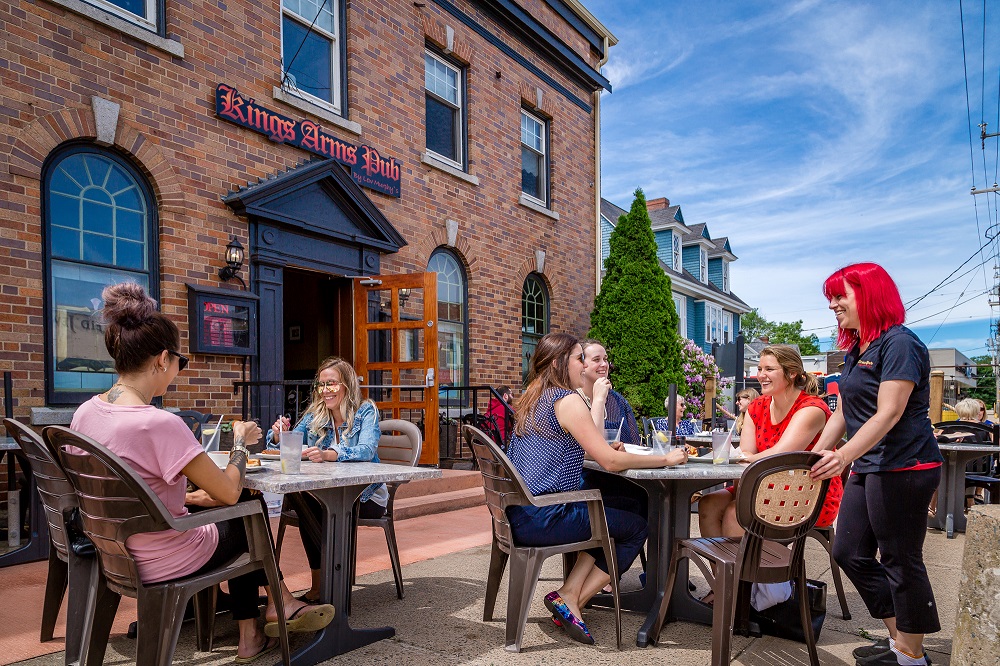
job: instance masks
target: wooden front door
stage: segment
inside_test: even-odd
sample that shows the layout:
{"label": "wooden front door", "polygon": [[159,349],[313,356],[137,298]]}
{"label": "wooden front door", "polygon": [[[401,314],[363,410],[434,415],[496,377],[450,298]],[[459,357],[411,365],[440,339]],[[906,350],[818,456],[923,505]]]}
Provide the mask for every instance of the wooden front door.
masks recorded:
{"label": "wooden front door", "polygon": [[438,364],[437,325],[437,273],[411,274],[354,278],[355,366],[362,381],[364,397],[372,398],[384,415],[388,411],[392,417],[422,424],[423,444],[419,464],[437,465],[439,461],[438,396],[436,371]]}

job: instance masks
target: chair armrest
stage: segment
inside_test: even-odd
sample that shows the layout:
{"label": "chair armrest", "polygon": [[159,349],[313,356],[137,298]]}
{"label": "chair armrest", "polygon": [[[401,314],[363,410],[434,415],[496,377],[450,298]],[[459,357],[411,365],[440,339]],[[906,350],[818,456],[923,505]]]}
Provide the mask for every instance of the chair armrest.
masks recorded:
{"label": "chair armrest", "polygon": [[579,502],[601,501],[602,497],[599,490],[594,489],[592,490],[583,490],[550,494],[535,496],[532,500],[532,505],[538,507]]}
{"label": "chair armrest", "polygon": [[184,531],[229,520],[264,513],[258,501],[237,502],[231,506],[213,508],[200,511],[178,518],[173,518],[170,522],[170,527],[178,531]]}

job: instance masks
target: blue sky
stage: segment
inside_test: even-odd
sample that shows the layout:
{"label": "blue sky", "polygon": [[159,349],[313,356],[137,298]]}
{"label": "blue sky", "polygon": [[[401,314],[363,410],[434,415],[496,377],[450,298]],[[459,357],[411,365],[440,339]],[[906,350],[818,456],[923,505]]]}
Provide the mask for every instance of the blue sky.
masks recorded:
{"label": "blue sky", "polygon": [[[664,196],[680,206],[688,224],[705,223],[713,237],[727,236],[738,259],[732,266],[733,292],[773,321],[801,320],[825,341],[836,324],[821,295],[822,280],[843,264],[876,260],[893,275],[907,304],[931,290],[972,255],[976,256],[953,279],[910,309],[907,320],[930,347],[954,346],[971,356],[985,353],[991,313],[985,291],[993,286],[996,245],[985,241],[997,219],[996,196],[970,196],[970,188],[990,186],[996,179],[997,139],[988,139],[983,153],[976,126],[985,117],[988,132],[999,132],[1000,13],[983,18],[982,5],[966,1],[964,18],[969,78],[969,106],[963,72],[963,41],[959,3],[938,1],[823,2],[682,0],[668,3],[627,0],[585,0],[585,5],[620,39],[603,70],[615,89],[602,97],[602,196],[628,210],[635,187],[641,187],[649,199]],[[975,137],[970,150],[969,109]]]}

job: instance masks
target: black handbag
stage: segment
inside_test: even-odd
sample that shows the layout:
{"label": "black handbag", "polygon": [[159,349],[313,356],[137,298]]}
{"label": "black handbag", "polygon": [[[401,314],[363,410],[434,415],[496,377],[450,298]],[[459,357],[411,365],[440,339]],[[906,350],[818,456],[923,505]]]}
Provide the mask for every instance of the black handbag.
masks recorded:
{"label": "black handbag", "polygon": [[[786,601],[761,611],[756,611],[751,606],[749,618],[752,623],[757,623],[762,633],[768,635],[804,643],[806,642],[800,619],[800,611],[796,581],[792,581],[793,592],[791,597]],[[807,579],[807,588],[814,638],[818,642],[826,614],[826,601],[827,591],[825,582]]]}
{"label": "black handbag", "polygon": [[79,508],[74,508],[65,524],[65,528],[70,548],[77,557],[91,558],[96,555],[96,550],[94,544],[83,532],[79,512]]}

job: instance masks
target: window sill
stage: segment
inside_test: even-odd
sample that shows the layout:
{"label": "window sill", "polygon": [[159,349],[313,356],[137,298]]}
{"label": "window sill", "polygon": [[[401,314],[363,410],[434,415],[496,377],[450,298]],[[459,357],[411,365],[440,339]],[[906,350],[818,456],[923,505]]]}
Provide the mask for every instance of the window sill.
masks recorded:
{"label": "window sill", "polygon": [[433,157],[430,153],[424,152],[421,156],[422,163],[431,167],[445,172],[459,179],[476,186],[480,185],[478,177],[467,173]]}
{"label": "window sill", "polygon": [[184,48],[181,43],[161,36],[140,27],[126,20],[103,11],[81,0],[48,0],[51,4],[59,6],[77,14],[87,17],[94,21],[119,31],[134,39],[178,58],[184,58]]}
{"label": "window sill", "polygon": [[553,219],[557,222],[560,218],[560,214],[538,203],[534,200],[523,194],[521,194],[518,202],[519,204]]}
{"label": "window sill", "polygon": [[359,136],[362,134],[362,128],[360,124],[346,119],[325,107],[315,104],[275,86],[273,90],[273,98],[299,110],[316,116],[343,130]]}

